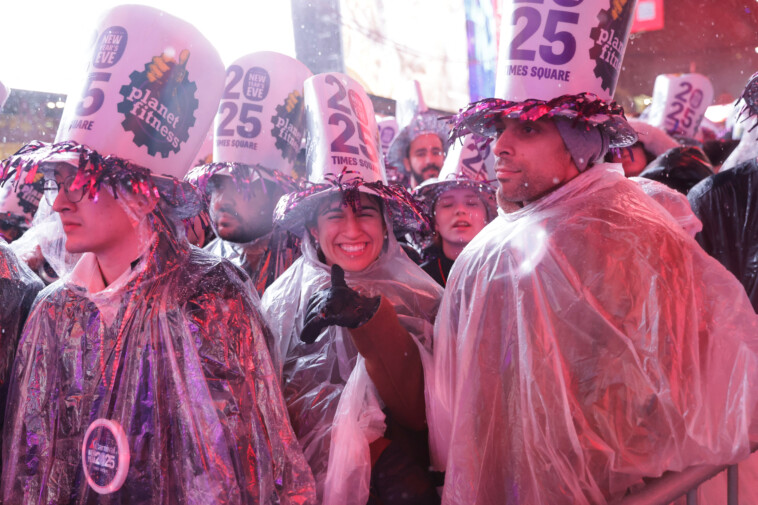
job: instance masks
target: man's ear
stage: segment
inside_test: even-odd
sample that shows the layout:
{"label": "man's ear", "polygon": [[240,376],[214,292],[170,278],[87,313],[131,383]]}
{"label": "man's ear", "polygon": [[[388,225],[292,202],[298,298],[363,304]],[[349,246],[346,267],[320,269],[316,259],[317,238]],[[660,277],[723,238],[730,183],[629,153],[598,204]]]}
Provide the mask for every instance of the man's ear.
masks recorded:
{"label": "man's ear", "polygon": [[403,163],[407,172],[410,173],[412,172],[410,160],[408,157],[404,157],[406,158],[403,158]]}

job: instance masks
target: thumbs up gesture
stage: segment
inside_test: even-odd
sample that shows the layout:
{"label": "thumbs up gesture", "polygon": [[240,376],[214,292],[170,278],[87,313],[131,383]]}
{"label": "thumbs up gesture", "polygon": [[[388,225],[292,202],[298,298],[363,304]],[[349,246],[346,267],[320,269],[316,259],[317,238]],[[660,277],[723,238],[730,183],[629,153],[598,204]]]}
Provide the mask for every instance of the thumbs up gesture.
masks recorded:
{"label": "thumbs up gesture", "polygon": [[186,64],[189,58],[189,51],[185,48],[179,55],[178,61],[164,53],[159,56],[153,57],[152,62],[148,65],[147,72],[147,77],[150,82],[155,82],[167,78],[167,74],[171,73],[173,78],[177,82],[181,82],[184,77]]}
{"label": "thumbs up gesture", "polygon": [[313,343],[318,337],[324,328],[331,326],[340,326],[350,328],[356,328],[368,322],[378,309],[381,301],[381,296],[371,297],[365,297],[347,286],[344,277],[344,271],[340,266],[335,264],[331,270],[331,287],[315,292],[310,298],[306,312],[305,323],[300,335],[300,339],[307,344]]}

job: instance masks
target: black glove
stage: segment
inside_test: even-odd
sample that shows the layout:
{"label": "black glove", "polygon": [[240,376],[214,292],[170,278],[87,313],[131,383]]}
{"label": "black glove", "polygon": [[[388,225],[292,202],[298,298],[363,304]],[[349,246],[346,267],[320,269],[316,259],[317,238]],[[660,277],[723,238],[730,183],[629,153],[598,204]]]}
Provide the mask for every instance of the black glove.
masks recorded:
{"label": "black glove", "polygon": [[333,264],[331,271],[332,287],[314,293],[309,300],[306,314],[305,323],[300,335],[300,339],[307,344],[313,343],[324,328],[334,325],[351,328],[359,327],[371,319],[378,309],[381,301],[381,296],[367,297],[361,295],[347,286],[344,279],[344,271],[339,265]]}

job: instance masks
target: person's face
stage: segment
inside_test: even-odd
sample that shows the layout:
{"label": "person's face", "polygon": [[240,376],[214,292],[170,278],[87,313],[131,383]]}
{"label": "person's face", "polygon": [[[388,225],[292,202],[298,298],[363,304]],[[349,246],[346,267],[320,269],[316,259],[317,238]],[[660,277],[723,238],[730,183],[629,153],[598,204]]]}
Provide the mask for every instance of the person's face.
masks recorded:
{"label": "person's face", "polygon": [[73,166],[66,163],[57,163],[50,177],[54,177],[60,188],[51,208],[59,214],[66,237],[65,247],[68,252],[75,253],[91,252],[99,255],[120,249],[126,244],[137,240],[136,227],[129,218],[126,212],[116,200],[110,190],[102,188],[96,201],[85,195],[77,202],[73,202],[63,188],[64,184],[70,184],[77,170]]}
{"label": "person's face", "polygon": [[422,134],[415,139],[410,144],[408,156],[404,161],[405,167],[411,174],[417,185],[430,178],[438,176],[444,162],[444,152],[441,139],[435,134]]}
{"label": "person's face", "polygon": [[238,190],[231,176],[215,174],[210,181],[211,199],[209,211],[212,223],[219,237],[224,240],[237,243],[247,243],[264,236],[273,229],[273,210],[280,192],[264,191],[263,181],[259,179],[251,184],[251,193],[247,196]]}
{"label": "person's face", "polygon": [[436,201],[433,209],[435,229],[441,237],[442,241],[454,245],[468,244],[487,223],[487,210],[477,191],[466,188],[456,188],[446,191],[440,195]]}
{"label": "person's face", "polygon": [[494,146],[496,159],[495,172],[499,182],[498,201],[529,203],[556,189],[573,178],[579,173],[553,121],[549,119],[541,119],[537,121],[523,121],[516,119],[503,119],[498,129],[499,135]]}
{"label": "person's face", "polygon": [[346,271],[358,272],[363,270],[378,258],[383,246],[386,229],[380,205],[375,198],[361,193],[360,198],[361,208],[354,213],[350,206],[342,203],[341,195],[337,195],[321,205],[317,212],[316,226],[310,228],[311,235],[316,239],[328,265],[337,264]]}
{"label": "person's face", "polygon": [[647,161],[645,155],[644,148],[639,145],[634,145],[629,147],[613,151],[611,161],[614,163],[621,163],[623,167],[626,177],[633,177],[638,175],[644,170],[647,165]]}

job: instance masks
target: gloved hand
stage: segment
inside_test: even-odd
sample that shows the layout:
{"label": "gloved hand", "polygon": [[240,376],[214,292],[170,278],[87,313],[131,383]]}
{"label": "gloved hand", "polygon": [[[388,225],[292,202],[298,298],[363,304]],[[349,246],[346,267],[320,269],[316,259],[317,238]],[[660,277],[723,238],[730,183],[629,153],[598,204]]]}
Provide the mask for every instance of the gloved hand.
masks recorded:
{"label": "gloved hand", "polygon": [[351,328],[359,327],[369,321],[379,308],[381,296],[371,297],[365,297],[348,287],[344,279],[344,270],[337,264],[332,266],[331,273],[332,287],[314,293],[309,301],[306,313],[305,323],[300,335],[300,339],[307,344],[313,343],[324,328],[334,325]]}

